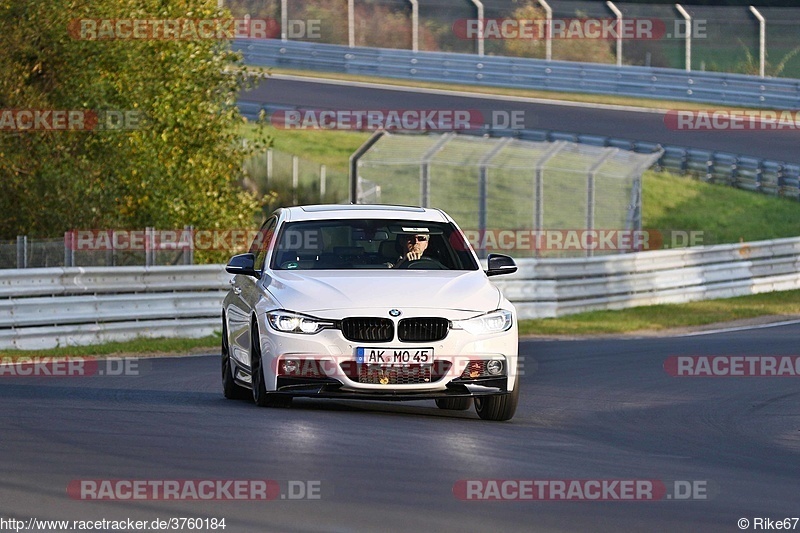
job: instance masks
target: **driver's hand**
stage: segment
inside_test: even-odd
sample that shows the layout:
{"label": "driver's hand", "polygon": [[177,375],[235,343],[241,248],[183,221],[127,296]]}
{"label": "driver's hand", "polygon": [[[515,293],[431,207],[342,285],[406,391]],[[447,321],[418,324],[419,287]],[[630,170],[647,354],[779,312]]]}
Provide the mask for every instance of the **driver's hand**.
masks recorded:
{"label": "driver's hand", "polygon": [[418,260],[422,257],[422,253],[418,252],[411,251],[406,254],[405,258],[407,261],[411,261]]}

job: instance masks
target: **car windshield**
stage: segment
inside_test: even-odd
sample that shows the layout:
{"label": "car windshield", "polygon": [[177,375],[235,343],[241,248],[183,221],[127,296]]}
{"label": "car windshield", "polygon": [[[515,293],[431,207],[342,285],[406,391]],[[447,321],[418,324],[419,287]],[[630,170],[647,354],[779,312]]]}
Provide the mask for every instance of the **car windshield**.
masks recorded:
{"label": "car windshield", "polygon": [[[480,269],[463,235],[453,224],[408,220],[360,219],[340,220],[322,220],[288,223],[281,228],[271,266],[274,270],[351,269],[391,269],[476,270]],[[410,261],[406,255],[411,251],[418,253]]]}

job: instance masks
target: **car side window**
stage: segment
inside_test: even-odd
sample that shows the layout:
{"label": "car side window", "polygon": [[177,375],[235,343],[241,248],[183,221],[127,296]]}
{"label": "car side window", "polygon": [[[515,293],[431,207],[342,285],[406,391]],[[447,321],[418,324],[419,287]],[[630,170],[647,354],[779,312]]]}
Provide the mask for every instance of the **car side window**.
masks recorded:
{"label": "car side window", "polygon": [[260,271],[263,269],[271,240],[272,240],[277,222],[277,217],[272,217],[266,221],[254,239],[249,252],[256,254],[255,263],[255,270]]}

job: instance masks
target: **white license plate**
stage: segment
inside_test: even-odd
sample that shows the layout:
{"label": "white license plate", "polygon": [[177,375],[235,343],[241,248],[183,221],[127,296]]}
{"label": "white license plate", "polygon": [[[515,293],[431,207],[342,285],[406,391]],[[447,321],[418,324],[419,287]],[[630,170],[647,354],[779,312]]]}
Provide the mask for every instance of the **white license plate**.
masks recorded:
{"label": "white license plate", "polygon": [[431,364],[434,360],[434,352],[433,348],[417,348],[413,349],[399,348],[358,347],[356,350],[356,362],[360,364],[401,365],[410,364]]}

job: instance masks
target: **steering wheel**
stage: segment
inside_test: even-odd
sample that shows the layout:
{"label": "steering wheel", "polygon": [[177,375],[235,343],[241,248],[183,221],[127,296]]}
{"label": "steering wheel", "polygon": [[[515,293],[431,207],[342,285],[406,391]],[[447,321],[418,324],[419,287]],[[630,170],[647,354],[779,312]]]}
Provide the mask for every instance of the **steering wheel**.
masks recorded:
{"label": "steering wheel", "polygon": [[448,269],[441,262],[436,259],[427,256],[423,256],[420,258],[415,260],[405,261],[397,268],[404,269],[419,269],[442,270]]}

